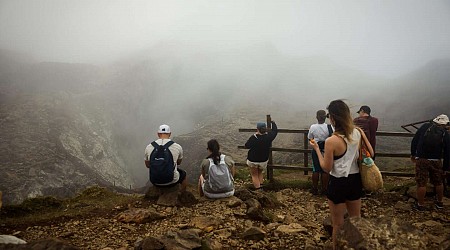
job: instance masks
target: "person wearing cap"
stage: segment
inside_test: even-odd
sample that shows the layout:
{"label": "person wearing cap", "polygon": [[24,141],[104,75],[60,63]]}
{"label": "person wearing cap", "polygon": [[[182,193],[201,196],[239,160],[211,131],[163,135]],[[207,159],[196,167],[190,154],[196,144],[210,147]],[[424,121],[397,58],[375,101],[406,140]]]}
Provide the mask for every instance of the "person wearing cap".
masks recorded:
{"label": "person wearing cap", "polygon": [[255,189],[260,189],[264,179],[263,171],[264,172],[266,171],[272,142],[276,137],[278,133],[277,124],[273,121],[271,121],[271,131],[267,131],[266,123],[262,122],[258,122],[256,127],[257,127],[256,133],[249,138],[245,144],[245,148],[249,149],[248,154],[247,160],[247,164],[249,167],[253,185]]}
{"label": "person wearing cap", "polygon": [[[186,172],[178,167],[181,164],[183,156],[183,151],[181,146],[177,143],[173,143],[168,149],[169,149],[172,155],[174,162],[175,167],[174,172],[174,176],[172,181],[164,184],[158,184],[158,187],[171,187],[181,183],[181,190],[184,191],[186,190],[187,184]],[[164,145],[170,141],[171,131],[169,126],[165,124],[160,125],[158,131],[157,130],[158,139],[154,141],[159,145]],[[145,164],[147,168],[150,168],[150,156],[154,148],[151,143],[145,148]]]}
{"label": "person wearing cap", "polygon": [[[311,125],[308,134],[308,140],[314,140],[321,146],[320,148],[323,155],[323,153],[325,140],[333,134],[333,129],[331,125],[325,123],[326,117],[326,110],[317,110],[316,115],[317,123]],[[311,155],[313,166],[312,182],[313,186],[310,192],[314,195],[318,195],[318,188],[319,178],[321,181],[321,193],[326,194],[329,176],[330,175],[322,170],[316,151],[312,149]]]}
{"label": "person wearing cap", "polygon": [[[353,121],[354,124],[362,129],[366,135],[374,151],[375,154],[376,151],[376,132],[378,128],[378,119],[375,117],[371,116],[371,110],[369,106],[366,105],[362,105],[358,111],[359,117],[356,117]],[[372,158],[375,159],[375,155],[373,155]]]}
{"label": "person wearing cap", "polygon": [[[411,143],[411,161],[416,164],[415,175],[417,186],[417,202],[415,203],[413,208],[418,211],[425,211],[424,201],[426,193],[426,185],[429,178],[435,188],[436,194],[435,207],[438,209],[442,209],[443,205],[442,201],[444,192],[443,179],[446,171],[449,171],[450,167],[450,136],[445,127],[449,122],[448,116],[443,114],[438,116],[430,122],[423,124],[416,132]],[[435,143],[430,144],[430,135]]]}

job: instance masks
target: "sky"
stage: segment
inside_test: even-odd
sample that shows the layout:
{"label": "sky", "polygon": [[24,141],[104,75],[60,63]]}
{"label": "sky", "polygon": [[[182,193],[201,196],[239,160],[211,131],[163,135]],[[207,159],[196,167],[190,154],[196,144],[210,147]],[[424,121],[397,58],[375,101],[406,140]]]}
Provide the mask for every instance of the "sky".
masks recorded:
{"label": "sky", "polygon": [[37,61],[47,61],[101,64],[111,62],[127,55],[147,49],[158,44],[176,41],[197,48],[201,47],[214,49],[248,47],[257,44],[272,44],[279,53],[288,56],[303,57],[318,56],[325,57],[341,65],[384,77],[396,77],[412,71],[435,59],[450,58],[450,1],[386,0],[365,0],[331,1],[326,0],[296,1],[264,1],[226,0],[220,1],[208,0],[202,1],[98,0],[0,0],[0,48],[19,51],[32,55]]}

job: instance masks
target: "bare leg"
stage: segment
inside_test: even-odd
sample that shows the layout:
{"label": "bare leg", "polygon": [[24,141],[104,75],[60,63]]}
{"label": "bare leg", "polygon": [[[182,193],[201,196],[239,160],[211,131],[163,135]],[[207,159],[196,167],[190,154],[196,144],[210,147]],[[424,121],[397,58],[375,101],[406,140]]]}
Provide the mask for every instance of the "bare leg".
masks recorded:
{"label": "bare leg", "polygon": [[328,204],[330,208],[331,217],[333,230],[332,235],[333,249],[337,249],[337,235],[340,229],[344,222],[344,215],[346,211],[346,203],[334,204],[332,201],[328,200]]}
{"label": "bare leg", "polygon": [[260,183],[261,185],[258,173],[258,169],[253,167],[250,167],[250,172],[252,179],[253,184],[256,189],[260,188]]}
{"label": "bare leg", "polygon": [[202,190],[202,185],[204,181],[204,179],[202,175],[200,175],[198,183],[198,191],[200,195],[200,196],[204,196],[203,189]]}
{"label": "bare leg", "polygon": [[187,187],[187,178],[186,178],[181,182],[180,186],[181,184],[181,190],[179,190],[183,192],[186,191]]}
{"label": "bare leg", "polygon": [[417,197],[418,203],[421,207],[422,206],[424,205],[424,201],[426,193],[426,187],[419,187],[418,185],[417,190]]}
{"label": "bare leg", "polygon": [[258,168],[258,175],[260,186],[264,181],[264,177],[262,169]]}
{"label": "bare leg", "polygon": [[357,199],[359,200],[350,201],[346,201],[346,207],[350,218],[351,217],[360,217],[361,215],[361,199]]}

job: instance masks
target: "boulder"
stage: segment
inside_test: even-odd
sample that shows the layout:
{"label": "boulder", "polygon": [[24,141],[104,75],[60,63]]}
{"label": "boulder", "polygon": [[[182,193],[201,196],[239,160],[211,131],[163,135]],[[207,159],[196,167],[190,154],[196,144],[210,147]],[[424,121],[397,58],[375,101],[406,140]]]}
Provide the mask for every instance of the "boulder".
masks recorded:
{"label": "boulder", "polygon": [[388,217],[388,216],[378,220],[370,220],[362,218],[346,218],[343,225],[337,236],[337,245],[345,250],[347,248],[360,249],[426,249],[429,238],[426,234],[418,230],[408,222],[404,221],[399,222],[393,217]]}
{"label": "boulder", "polygon": [[180,191],[180,185],[176,185],[176,186],[164,188],[152,186],[148,189],[145,195],[145,198],[151,200],[155,200],[158,205],[171,207],[178,206],[191,206],[199,202],[192,193],[188,191]]}

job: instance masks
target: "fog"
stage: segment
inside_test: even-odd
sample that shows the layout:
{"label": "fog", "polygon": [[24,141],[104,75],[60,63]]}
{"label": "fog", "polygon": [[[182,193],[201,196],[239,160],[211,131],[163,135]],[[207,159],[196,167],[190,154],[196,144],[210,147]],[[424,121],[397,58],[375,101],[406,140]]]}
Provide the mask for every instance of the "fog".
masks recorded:
{"label": "fog", "polygon": [[440,1],[403,0],[395,1],[306,1],[134,1],[102,0],[91,1],[51,0],[28,1],[18,0],[1,0],[0,5],[0,48],[20,51],[33,55],[37,61],[69,62],[103,64],[118,60],[161,43],[182,42],[187,47],[229,51],[263,43],[272,45],[282,55],[306,57],[319,56],[327,58],[338,64],[374,75],[392,78],[408,73],[437,58],[450,58],[450,1]]}
{"label": "fog", "polygon": [[[450,45],[450,1],[444,1],[299,1],[170,1],[64,0],[10,1],[0,0],[0,88],[0,99],[15,99],[8,85],[17,87],[27,92],[48,94],[47,99],[72,97],[66,101],[68,109],[78,111],[69,120],[85,115],[100,124],[111,123],[114,141],[139,183],[148,180],[142,163],[144,147],[156,136],[156,127],[164,122],[170,125],[174,136],[186,135],[205,125],[228,119],[240,125],[249,125],[271,114],[281,127],[297,129],[306,128],[315,121],[314,114],[317,109],[324,109],[331,99],[346,99],[354,116],[361,105],[369,105],[380,120],[380,129],[400,129],[399,125],[432,118],[450,109]],[[107,118],[94,116],[99,109]],[[185,147],[192,152],[195,148]]]}

